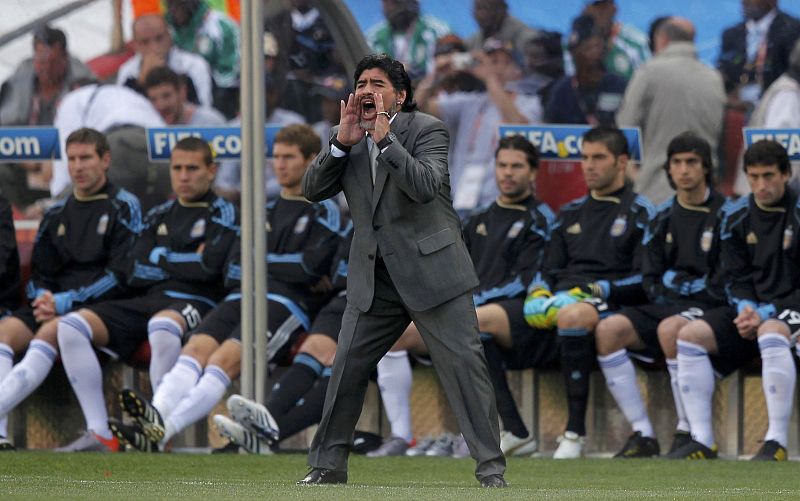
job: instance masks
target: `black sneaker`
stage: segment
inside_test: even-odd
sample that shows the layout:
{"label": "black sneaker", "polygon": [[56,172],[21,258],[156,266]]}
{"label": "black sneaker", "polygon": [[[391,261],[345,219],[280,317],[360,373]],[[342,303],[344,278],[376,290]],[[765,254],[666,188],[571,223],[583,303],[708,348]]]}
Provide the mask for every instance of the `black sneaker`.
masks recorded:
{"label": "black sneaker", "polygon": [[668,454],[671,454],[682,447],[688,443],[692,440],[690,432],[677,429],[673,437],[673,441],[669,450]]}
{"label": "black sneaker", "polygon": [[5,437],[0,436],[0,452],[5,452],[16,451],[16,447]]}
{"label": "black sneaker", "polygon": [[228,454],[233,453],[238,454],[240,450],[240,446],[232,442],[228,442],[227,444],[223,446],[218,448],[214,448],[211,450],[211,454]]}
{"label": "black sneaker", "polygon": [[126,388],[119,392],[118,397],[120,405],[125,412],[131,417],[136,420],[143,433],[147,436],[150,441],[158,443],[163,439],[165,432],[165,428],[163,420],[160,414],[150,403],[150,402],[135,390]]}
{"label": "black sneaker", "polygon": [[134,424],[130,425],[112,418],[108,422],[109,428],[121,443],[125,443],[129,444],[136,449],[143,452],[159,452],[158,443],[149,439],[140,427]]}
{"label": "black sneaker", "polygon": [[669,459],[692,459],[696,460],[709,459],[716,459],[718,456],[718,450],[715,444],[710,448],[693,439],[688,442],[688,443],[676,450],[666,456]]}
{"label": "black sneaker", "polygon": [[787,450],[778,442],[774,440],[768,440],[763,443],[763,445],[757,454],[752,457],[751,460],[756,461],[785,461],[788,459]]}
{"label": "black sneaker", "polygon": [[641,432],[637,431],[630,436],[622,450],[613,457],[618,458],[644,458],[658,456],[660,452],[660,448],[656,439],[652,437],[646,437],[642,436]]}

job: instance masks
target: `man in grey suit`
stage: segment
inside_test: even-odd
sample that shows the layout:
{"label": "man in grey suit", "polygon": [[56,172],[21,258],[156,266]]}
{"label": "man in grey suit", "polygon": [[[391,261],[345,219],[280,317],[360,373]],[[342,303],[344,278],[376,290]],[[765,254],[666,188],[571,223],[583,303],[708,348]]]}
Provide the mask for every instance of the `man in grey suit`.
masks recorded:
{"label": "man in grey suit", "polygon": [[447,162],[449,135],[440,120],[416,111],[410,80],[401,63],[385,55],[369,55],[358,64],[354,75],[355,93],[341,103],[340,125],[333,130],[329,145],[306,171],[303,181],[304,195],[311,201],[322,201],[344,190],[355,226],[348,271],[348,298],[322,418],[309,453],[310,472],[298,484],[347,483],[347,461],[354,429],[361,411],[369,374],[411,321],[419,328],[471,453],[477,462],[476,476],[483,487],[504,487],[505,460],[499,446],[498,417],[491,383],[478,334],[477,323],[471,292],[479,284],[460,231],[460,222],[452,206]]}

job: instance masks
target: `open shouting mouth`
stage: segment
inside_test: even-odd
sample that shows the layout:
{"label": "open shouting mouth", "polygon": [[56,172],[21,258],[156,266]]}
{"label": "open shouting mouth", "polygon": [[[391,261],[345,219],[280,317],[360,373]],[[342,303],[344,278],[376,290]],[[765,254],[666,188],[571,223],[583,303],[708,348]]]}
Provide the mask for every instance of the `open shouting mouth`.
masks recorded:
{"label": "open shouting mouth", "polygon": [[365,96],[361,102],[362,120],[367,121],[371,121],[376,119],[377,115],[377,109],[375,103],[374,97],[370,96]]}

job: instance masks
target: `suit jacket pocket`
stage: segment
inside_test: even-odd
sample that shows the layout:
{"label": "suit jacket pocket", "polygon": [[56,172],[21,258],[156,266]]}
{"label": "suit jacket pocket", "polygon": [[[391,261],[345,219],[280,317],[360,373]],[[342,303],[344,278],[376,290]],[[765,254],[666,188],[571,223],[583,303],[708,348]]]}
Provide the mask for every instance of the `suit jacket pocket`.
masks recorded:
{"label": "suit jacket pocket", "polygon": [[418,241],[418,247],[422,255],[429,255],[451,244],[455,243],[455,234],[450,228],[446,228],[437,232]]}

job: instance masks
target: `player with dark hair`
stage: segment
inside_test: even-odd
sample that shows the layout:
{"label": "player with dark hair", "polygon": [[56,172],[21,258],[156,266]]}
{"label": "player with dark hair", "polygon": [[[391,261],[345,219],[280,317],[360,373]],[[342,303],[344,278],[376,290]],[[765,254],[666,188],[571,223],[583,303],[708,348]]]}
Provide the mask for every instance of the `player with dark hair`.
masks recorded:
{"label": "player with dark hair", "polygon": [[625,177],[629,156],[627,138],[618,128],[596,127],[583,134],[581,150],[583,176],[591,193],[562,207],[545,254],[540,280],[531,286],[525,306],[525,316],[530,325],[540,328],[557,327],[560,345],[561,367],[566,385],[568,409],[568,422],[554,459],[583,457],[586,432],[585,419],[588,404],[589,378],[594,362],[594,342],[590,336],[601,319],[623,306],[641,304],[645,299],[641,276],[642,240],[654,210],[649,201],[632,190]]}
{"label": "player with dark hair", "polygon": [[[81,128],[69,135],[66,141],[66,156],[74,193],[59,202],[45,214],[39,226],[31,259],[32,276],[26,287],[28,303],[0,321],[0,449],[12,447],[6,440],[6,416],[40,385],[50,371],[58,355],[56,334],[58,318],[83,305],[118,297],[125,292],[125,275],[129,249],[141,226],[141,210],[138,201],[133,195],[108,183],[107,174],[111,161],[111,153],[105,136],[96,130]],[[12,369],[13,357],[26,351],[24,358]],[[17,276],[20,263],[16,260]]]}
{"label": "player with dark hair", "polygon": [[152,387],[157,390],[164,375],[175,363],[179,355],[184,334],[198,325],[201,319],[223,296],[223,267],[238,236],[238,212],[233,205],[216,196],[211,189],[216,171],[211,147],[202,139],[190,137],[177,142],[171,153],[170,170],[172,188],[177,198],[150,210],[145,219],[141,234],[133,246],[128,278],[131,286],[143,289],[141,296],[92,305],[60,318],[58,325],[58,340],[64,367],[84,413],[88,431],[72,443],[58,450],[67,452],[87,450],[115,450],[120,446],[108,427],[107,411],[103,396],[102,375],[95,348],[105,351],[122,360],[127,360],[146,339],[151,345],[150,378]]}
{"label": "player with dark hair", "polygon": [[[310,328],[310,320],[330,296],[331,286],[327,274],[337,247],[341,222],[338,205],[330,199],[320,203],[312,203],[302,197],[300,181],[305,170],[319,149],[320,139],[309,126],[293,125],[282,129],[276,136],[273,150],[275,173],[282,189],[279,197],[267,203],[269,277],[267,354],[259,354],[272,363],[284,361],[298,337]],[[122,409],[137,421],[134,426],[112,421],[111,428],[117,436],[140,450],[151,452],[157,451],[176,434],[210,412],[240,372],[241,366],[240,246],[236,246],[225,275],[225,284],[231,292],[194,330],[175,365],[164,377],[164,385],[155,388],[152,404],[134,390],[124,388],[119,396]],[[306,155],[301,151],[309,145],[313,148]]]}
{"label": "player with dark hair", "polygon": [[720,233],[721,266],[726,270],[729,305],[714,309],[682,328],[678,334],[678,376],[682,399],[693,439],[667,457],[673,458],[710,459],[718,457],[712,426],[712,399],[715,383],[715,371],[725,377],[761,354],[763,387],[766,400],[769,425],[763,445],[754,460],[787,460],[788,424],[792,411],[796,371],[791,351],[791,336],[797,317],[792,308],[799,304],[800,260],[800,205],[797,195],[788,188],[791,168],[786,150],[776,141],[762,140],[749,147],[744,156],[744,169],[752,194],[724,205]]}
{"label": "player with dark hair", "polygon": [[725,200],[714,189],[710,144],[695,134],[685,133],[672,139],[667,148],[667,161],[664,167],[669,182],[677,194],[660,206],[646,236],[642,268],[643,284],[650,304],[622,308],[619,312],[600,321],[594,332],[599,364],[605,376],[608,388],[634,431],[623,449],[615,456],[624,458],[657,456],[661,451],[639,390],[631,356],[650,360],[655,356],[666,356],[673,394],[679,419],[671,451],[683,446],[690,437],[677,383],[676,339],[678,330],[693,319],[702,317],[704,311],[725,303],[722,274],[718,264],[718,212]]}

